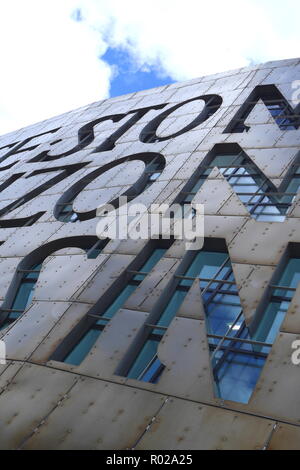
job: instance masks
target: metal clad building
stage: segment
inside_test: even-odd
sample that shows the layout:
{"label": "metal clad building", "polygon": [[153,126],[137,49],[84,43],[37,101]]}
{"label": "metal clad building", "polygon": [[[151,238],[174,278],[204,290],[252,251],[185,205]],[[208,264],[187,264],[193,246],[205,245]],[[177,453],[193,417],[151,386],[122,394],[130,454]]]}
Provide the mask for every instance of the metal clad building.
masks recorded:
{"label": "metal clad building", "polygon": [[[287,449],[300,447],[300,374],[297,351],[300,345],[300,239],[299,170],[300,129],[300,59],[263,64],[97,102],[0,137],[0,265],[1,269],[0,376],[0,449]],[[185,250],[184,240],[153,239],[99,240],[96,234],[98,205],[117,201],[123,194],[131,203],[204,204],[205,242],[202,250]]]}

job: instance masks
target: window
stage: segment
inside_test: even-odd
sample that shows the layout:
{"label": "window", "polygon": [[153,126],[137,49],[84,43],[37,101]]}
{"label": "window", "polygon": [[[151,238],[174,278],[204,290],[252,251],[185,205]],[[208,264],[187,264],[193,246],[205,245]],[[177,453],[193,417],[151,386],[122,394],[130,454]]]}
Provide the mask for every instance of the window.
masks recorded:
{"label": "window", "polygon": [[[127,270],[127,275],[128,279],[115,295],[116,289],[113,288],[114,294],[112,300],[108,303],[107,307],[103,308],[104,302],[100,299],[95,307],[91,312],[87,314],[87,318],[91,323],[82,328],[79,336],[69,351],[60,357],[55,354],[52,359],[62,360],[67,363],[75,365],[79,365],[87,355],[105,327],[118,310],[123,306],[129,297],[141,283],[147,275],[163,256],[170,245],[168,239],[159,244],[167,246],[165,247],[158,247],[153,250],[151,254],[138,270]],[[99,310],[94,313],[95,309]]]}
{"label": "window", "polygon": [[204,181],[204,180],[200,178],[196,180],[197,181],[191,184],[193,185],[189,188],[190,190],[185,192],[181,192],[181,198],[179,202],[183,210],[183,216],[189,218],[193,218],[196,214],[196,212],[194,208],[190,206],[191,203],[194,197],[202,185]]}
{"label": "window", "polygon": [[[282,100],[278,99],[279,100],[273,99],[275,100],[265,100],[264,103],[280,129],[283,130],[292,130],[297,129],[295,122],[296,122],[294,117],[290,116],[290,113],[288,103]],[[237,120],[231,132],[240,133],[244,132],[246,130],[247,132],[250,128],[243,124],[246,118],[250,113],[254,106],[258,102],[248,102],[249,108],[245,111],[244,116]]]}
{"label": "window", "polygon": [[265,103],[269,111],[281,130],[293,130],[296,128],[295,123],[295,118],[289,116],[290,112],[288,103],[282,100],[278,99],[279,100],[269,100]]}
{"label": "window", "polygon": [[[300,257],[295,257],[295,253],[290,255],[284,266],[276,276],[277,281],[269,286],[269,292],[268,299],[263,302],[259,309],[260,313],[247,328],[241,317],[240,313],[236,309],[236,319],[225,320],[226,312],[222,321],[223,331],[216,332],[212,329],[208,335],[217,394],[222,398],[240,402],[247,403],[256,384],[271,347],[275,340],[300,278]],[[207,317],[209,325],[211,325],[210,313],[207,308]],[[228,299],[228,293],[223,293],[221,299]],[[237,295],[236,302],[240,303]]]}
{"label": "window", "polygon": [[152,185],[152,183],[158,179],[162,172],[161,163],[156,157],[150,164],[146,166],[145,173],[147,176],[147,182],[144,189],[145,190]]}
{"label": "window", "polygon": [[21,316],[31,302],[34,292],[36,282],[37,282],[42,265],[38,264],[27,270],[18,270],[18,272],[23,274],[20,284],[15,296],[14,300],[10,309],[1,309],[8,314],[6,317],[4,322],[0,325],[0,329],[6,328],[8,326]]}
{"label": "window", "polygon": [[[277,191],[275,187],[272,187],[267,178],[261,173],[256,165],[242,152],[235,155],[220,155],[215,157],[211,163],[211,167],[217,166],[223,175],[244,204],[254,219],[268,221],[282,221],[286,218],[284,215],[288,206],[280,202],[280,198],[277,197]],[[211,170],[206,168],[204,175],[208,175]]]}
{"label": "window", "polygon": [[104,239],[98,239],[95,244],[90,247],[86,248],[87,258],[90,259],[95,259],[101,253],[105,246],[109,243],[110,239],[108,238]]}
{"label": "window", "polygon": [[75,236],[51,241],[41,246],[26,256],[19,265],[11,284],[9,288],[2,306],[0,309],[0,329],[7,327],[20,317],[31,303],[35,288],[44,260],[50,255],[59,250],[64,248],[75,247],[81,248],[86,251],[88,258],[95,258],[102,250],[110,240],[108,239],[100,240],[95,236],[83,236],[77,237]]}
{"label": "window", "polygon": [[276,283],[272,283],[269,288],[269,300],[261,305],[259,314],[249,327],[245,324],[243,313],[230,259],[225,246],[220,240],[207,239],[203,249],[195,254],[182,275],[174,274],[172,293],[158,313],[154,311],[150,314],[150,318],[144,326],[145,335],[142,344],[138,343],[137,351],[133,359],[126,357],[122,364],[128,364],[124,368],[120,367],[121,374],[129,378],[152,383],[158,383],[165,366],[160,362],[157,353],[159,344],[172,320],[176,315],[192,284],[198,279],[204,308],[208,341],[215,384],[215,392],[218,397],[238,402],[247,403],[256,384],[298,283],[300,279],[300,256],[295,251],[291,251],[287,260],[276,276]]}
{"label": "window", "polygon": [[267,353],[262,354],[253,349],[249,332],[245,324],[243,314],[231,264],[230,259],[227,253],[218,254],[212,253],[205,253],[206,260],[200,271],[200,286],[206,317],[206,325],[215,385],[216,395],[222,398],[239,402],[247,402],[257,381],[266,357]]}
{"label": "window", "polygon": [[245,125],[244,122],[260,99],[262,100],[280,129],[284,131],[287,130],[294,130],[299,128],[299,109],[297,106],[294,110],[275,85],[264,85],[255,87],[255,88],[246,101],[241,107],[223,133],[241,133],[245,131],[249,131],[250,127]]}
{"label": "window", "polygon": [[225,286],[229,292],[229,307],[225,303],[211,314],[211,320],[216,326],[214,330],[220,332],[219,323],[220,310],[228,315],[227,321],[232,320],[235,315],[240,313],[241,309],[238,304],[239,298],[235,299],[233,291],[233,282],[229,280],[232,273],[226,263],[228,263],[228,255],[224,253],[205,250],[201,250],[196,255],[188,267],[182,275],[175,275],[175,287],[171,296],[154,324],[145,324],[148,330],[148,334],[145,342],[127,373],[127,377],[149,382],[156,383],[164,369],[157,356],[157,348],[167,328],[175,316],[195,279],[199,279],[200,283],[199,288],[203,289],[203,297],[210,309],[215,305],[218,301],[213,294],[216,289],[216,281],[213,285],[209,284],[210,278],[215,275],[217,280],[221,275],[228,280]]}
{"label": "window", "polygon": [[59,215],[59,220],[65,222],[76,222],[78,219],[79,221],[78,216],[73,210],[73,204],[71,203],[62,203],[57,205],[61,206],[61,209]]}
{"label": "window", "polygon": [[[253,218],[260,221],[274,221],[281,222],[285,220],[285,215],[292,204],[294,200],[300,185],[300,171],[299,156],[297,157],[292,170],[282,183],[281,187],[278,190],[271,182],[239,147],[235,146],[224,147],[224,154],[218,151],[213,153],[198,169],[198,175],[194,176],[186,186],[179,196],[179,203],[182,205],[190,203],[197,192],[201,187],[214,167],[217,167],[226,179],[245,206]],[[232,153],[226,153],[226,149],[232,150]]]}
{"label": "window", "polygon": [[300,280],[300,257],[293,257],[288,260],[284,270],[276,283],[277,284],[271,284],[270,288],[271,294],[268,306],[262,319],[254,335],[257,341],[263,341],[269,343],[273,343],[276,338],[282,322],[288,309],[293,296]]}

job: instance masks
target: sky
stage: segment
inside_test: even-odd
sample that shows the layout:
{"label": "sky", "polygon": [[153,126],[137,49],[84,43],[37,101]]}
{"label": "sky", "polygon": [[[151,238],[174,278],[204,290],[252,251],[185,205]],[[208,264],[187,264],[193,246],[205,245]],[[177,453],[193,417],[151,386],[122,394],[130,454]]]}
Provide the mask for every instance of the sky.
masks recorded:
{"label": "sky", "polygon": [[0,0],[0,54],[1,60],[0,89],[0,135],[102,99],[214,73],[272,60],[296,57],[300,56],[299,0],[181,0]]}

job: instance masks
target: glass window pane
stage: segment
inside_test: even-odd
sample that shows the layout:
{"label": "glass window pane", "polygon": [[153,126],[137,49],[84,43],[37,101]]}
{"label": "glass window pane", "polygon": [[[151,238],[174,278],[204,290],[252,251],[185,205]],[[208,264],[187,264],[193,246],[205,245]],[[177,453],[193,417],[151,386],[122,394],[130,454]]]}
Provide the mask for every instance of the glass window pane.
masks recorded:
{"label": "glass window pane", "polygon": [[158,380],[164,367],[163,368],[162,364],[158,358],[156,356],[156,359],[152,361],[151,365],[145,371],[140,378],[140,380],[147,382],[153,383],[157,383]]}
{"label": "glass window pane", "polygon": [[0,331],[4,329],[10,325],[11,323],[8,319],[6,322],[5,320],[5,324],[4,322],[0,327]]}
{"label": "glass window pane", "polygon": [[[100,334],[102,330],[96,330],[92,327],[90,329],[67,357],[64,361],[77,365],[81,362],[89,351]],[[134,284],[128,283],[112,302],[111,304],[101,315],[107,318],[112,318],[119,309],[122,308],[126,301],[138,286],[138,283]],[[164,254],[167,250],[158,248],[154,250],[149,258],[139,270],[147,272],[152,269]],[[105,327],[108,322],[100,318],[95,322],[98,325]],[[135,275],[132,280],[141,281],[144,279],[145,275]]]}
{"label": "glass window pane", "polygon": [[135,285],[127,285],[121,292],[118,296],[103,314],[104,317],[112,318],[115,313],[122,307],[131,294],[133,292],[134,292],[137,286]]}
{"label": "glass window pane", "polygon": [[127,375],[128,378],[138,379],[142,373],[148,365],[156,355],[159,342],[157,340],[149,339],[145,344]]}
{"label": "glass window pane", "polygon": [[14,301],[11,308],[13,309],[20,310],[25,310],[26,308],[30,303],[32,298],[35,285],[35,282],[25,282],[20,285]]}
{"label": "glass window pane", "polygon": [[175,316],[181,305],[184,299],[187,294],[187,291],[182,291],[176,290],[171,299],[168,303],[166,307],[161,315],[159,320],[158,320],[157,324],[161,326],[168,326],[172,320]]}
{"label": "glass window pane", "polygon": [[196,256],[190,266],[185,273],[185,276],[205,278],[211,278],[215,276],[220,267],[228,256],[228,254],[226,253],[211,252],[205,251],[200,251]]}
{"label": "glass window pane", "polygon": [[94,344],[101,333],[101,330],[91,329],[79,342],[67,356],[64,360],[64,362],[74,365],[79,365],[89,352]]}
{"label": "glass window pane", "polygon": [[287,305],[290,302],[271,302],[265,312],[263,318],[255,335],[255,339],[259,341],[263,341],[267,343],[273,343],[275,340],[287,310]]}
{"label": "glass window pane", "polygon": [[37,272],[26,273],[24,274],[24,278],[29,279],[37,280],[39,276],[42,265],[43,264],[39,264],[31,267],[30,269]]}
{"label": "glass window pane", "polygon": [[[259,341],[264,341],[268,343],[273,343],[277,335],[291,300],[295,292],[282,289],[273,289],[271,301],[266,309],[254,336]],[[300,280],[300,258],[290,258],[282,274],[277,282],[277,285],[287,287],[291,287],[296,288]]]}
{"label": "glass window pane", "polygon": [[[150,272],[152,269],[164,255],[166,253],[167,249],[162,248],[158,248],[154,250],[152,254],[144,264],[139,270],[139,271],[146,272]],[[136,275],[132,278],[135,280],[141,280],[141,282],[144,278],[144,275]]]}
{"label": "glass window pane", "polygon": [[282,285],[288,287],[292,287],[296,288],[300,280],[300,258],[291,258],[288,262],[286,267],[278,283],[278,285]]}
{"label": "glass window pane", "polygon": [[251,355],[234,353],[227,354],[223,360],[224,361],[217,374],[217,384],[219,395],[224,399],[235,401],[243,403],[248,403],[250,397],[259,377],[262,368],[265,362],[265,358]]}
{"label": "glass window pane", "polygon": [[[241,311],[241,305],[235,307],[231,306],[226,306],[222,304],[219,305],[212,303],[207,306],[207,326],[208,332],[213,334],[224,335],[228,330],[237,318]],[[237,326],[241,326],[242,320],[240,320]],[[231,333],[235,334],[237,329],[235,328]]]}

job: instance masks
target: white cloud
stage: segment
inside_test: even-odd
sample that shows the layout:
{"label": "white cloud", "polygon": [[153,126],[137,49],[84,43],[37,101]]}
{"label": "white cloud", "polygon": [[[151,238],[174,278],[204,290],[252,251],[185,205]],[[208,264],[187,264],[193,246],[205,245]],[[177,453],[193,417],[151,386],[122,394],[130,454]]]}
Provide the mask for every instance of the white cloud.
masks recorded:
{"label": "white cloud", "polygon": [[153,0],[146,2],[139,0],[87,0],[80,2],[86,22],[100,31],[107,31],[107,41],[110,45],[126,47],[138,63],[151,65],[160,64],[169,75],[180,80],[248,65],[253,60],[257,62],[296,56],[299,52],[300,32],[297,20],[300,13],[300,4],[298,0],[279,1],[275,0],[199,0]]}
{"label": "white cloud", "polygon": [[[298,0],[213,0],[152,0],[148,2],[137,0],[9,0],[2,9],[0,19],[1,68],[0,85],[1,93],[0,116],[3,132],[9,128],[16,128],[106,97],[109,90],[109,83],[113,75],[117,73],[117,67],[110,67],[100,58],[109,47],[122,47],[129,51],[135,66],[156,67],[159,72],[171,75],[176,81],[245,66],[252,62],[263,62],[268,60],[295,57],[299,54],[300,32],[298,24],[300,5]],[[76,7],[81,9],[83,22],[76,22],[70,18]]]}
{"label": "white cloud", "polygon": [[71,17],[75,2],[68,0],[25,0],[9,0],[1,10],[0,19],[0,57],[1,63],[0,86],[0,134],[81,106],[108,96],[111,71],[109,66],[102,61],[98,61],[98,56],[104,53],[107,47],[99,34],[87,27],[82,23],[76,23]]}

